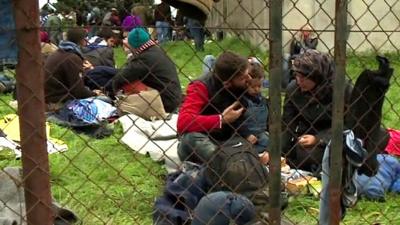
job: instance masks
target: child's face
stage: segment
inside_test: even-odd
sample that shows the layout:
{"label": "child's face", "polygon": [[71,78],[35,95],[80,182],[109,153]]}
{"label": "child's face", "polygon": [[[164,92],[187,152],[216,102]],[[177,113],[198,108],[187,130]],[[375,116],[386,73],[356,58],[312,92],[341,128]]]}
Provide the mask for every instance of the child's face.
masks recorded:
{"label": "child's face", "polygon": [[253,95],[251,96],[255,96],[261,93],[262,86],[262,82],[261,79],[253,79],[248,82],[248,94]]}

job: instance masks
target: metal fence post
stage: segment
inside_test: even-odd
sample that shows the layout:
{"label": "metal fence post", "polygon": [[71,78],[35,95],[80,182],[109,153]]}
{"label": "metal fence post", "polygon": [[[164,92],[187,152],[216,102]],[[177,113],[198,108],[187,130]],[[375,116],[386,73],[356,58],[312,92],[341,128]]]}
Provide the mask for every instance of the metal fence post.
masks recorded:
{"label": "metal fence post", "polygon": [[334,56],[336,67],[336,74],[334,82],[333,108],[332,133],[332,147],[330,157],[329,195],[330,213],[330,224],[333,225],[340,224],[341,213],[340,208],[340,204],[342,180],[342,161],[343,135],[342,137],[344,115],[343,111],[344,107],[344,87],[346,71],[346,45],[347,23],[347,0],[337,0],[336,2],[335,25],[336,23],[335,32],[335,47]]}
{"label": "metal fence post", "polygon": [[280,207],[281,185],[281,168],[280,164],[281,150],[281,143],[280,139],[281,133],[281,91],[280,93],[281,85],[281,80],[283,75],[282,60],[282,1],[278,0],[271,0],[269,8],[270,12],[270,49],[269,58],[270,84],[269,95],[271,103],[269,118],[270,122],[270,136],[271,142],[270,159],[271,157],[270,166],[270,181],[269,185],[270,199],[270,207],[269,214],[270,224],[279,225],[281,217]]}
{"label": "metal fence post", "polygon": [[26,203],[27,221],[28,225],[52,225],[51,197],[50,190],[48,157],[46,143],[46,138],[44,108],[44,84],[39,36],[39,24],[38,1],[24,0],[14,1],[17,33],[17,39],[19,50],[19,56],[16,70],[17,86],[18,112],[20,120],[20,130],[22,154],[23,176]]}

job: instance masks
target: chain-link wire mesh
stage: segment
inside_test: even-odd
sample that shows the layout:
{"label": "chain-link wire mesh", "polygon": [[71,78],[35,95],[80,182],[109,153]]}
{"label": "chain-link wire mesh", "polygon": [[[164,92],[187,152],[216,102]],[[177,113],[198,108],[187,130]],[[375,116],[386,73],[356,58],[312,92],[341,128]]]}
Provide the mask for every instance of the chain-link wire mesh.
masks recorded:
{"label": "chain-link wire mesh", "polygon": [[[8,21],[1,25],[0,36],[1,55],[0,90],[0,166],[0,221],[15,220],[17,224],[45,221],[50,224],[49,216],[55,217],[54,224],[214,224],[281,224],[274,219],[281,219],[283,224],[317,224],[343,217],[341,224],[398,224],[400,219],[395,209],[399,206],[397,194],[400,190],[400,164],[397,158],[400,154],[398,90],[399,22],[400,1],[326,1],[206,0],[153,2],[149,1],[59,1],[39,1],[40,18],[22,3],[0,2],[16,26]],[[10,60],[11,51],[18,48],[18,62]],[[332,188],[323,193],[328,179]],[[353,130],[342,135],[341,128]],[[340,12],[347,7],[346,19]],[[41,53],[36,39],[38,34],[40,38]],[[48,156],[42,152],[47,146]],[[339,149],[334,147],[343,142]]]}

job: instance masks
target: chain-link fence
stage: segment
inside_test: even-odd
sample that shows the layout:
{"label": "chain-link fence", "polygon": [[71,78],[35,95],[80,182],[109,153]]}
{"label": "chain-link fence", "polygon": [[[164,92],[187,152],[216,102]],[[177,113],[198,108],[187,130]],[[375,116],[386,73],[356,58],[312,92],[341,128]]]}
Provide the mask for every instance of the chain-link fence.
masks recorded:
{"label": "chain-link fence", "polygon": [[397,102],[400,36],[399,23],[400,1],[315,1],[167,0],[163,3],[148,1],[38,1],[0,1],[2,16],[0,34],[1,57],[0,88],[0,223],[5,224],[219,224],[400,224],[400,218],[396,212],[400,187],[400,109]]}

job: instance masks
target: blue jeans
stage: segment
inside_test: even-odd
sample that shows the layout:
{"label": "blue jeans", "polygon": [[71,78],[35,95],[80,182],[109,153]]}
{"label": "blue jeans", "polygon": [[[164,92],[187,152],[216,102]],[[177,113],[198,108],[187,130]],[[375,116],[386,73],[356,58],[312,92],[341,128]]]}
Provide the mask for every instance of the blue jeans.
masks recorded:
{"label": "blue jeans", "polygon": [[268,135],[264,132],[263,132],[256,135],[257,139],[257,142],[254,147],[258,153],[262,153],[266,151],[268,148],[269,143],[269,139]]}
{"label": "blue jeans", "polygon": [[16,39],[16,28],[14,14],[14,9],[13,4],[11,0],[0,0],[0,11],[1,15],[0,20],[0,65],[1,67],[6,64],[10,64],[14,65],[17,64],[18,56],[18,49]]}
{"label": "blue jeans", "polygon": [[329,186],[329,159],[330,161],[329,153],[329,149],[326,149],[323,156],[322,165],[322,173],[321,177],[322,183],[322,188],[320,196],[320,202],[319,211],[320,209],[319,218],[319,225],[329,225],[329,210],[330,212],[329,205],[329,198],[328,200],[329,194],[328,188]]}
{"label": "blue jeans", "polygon": [[156,28],[157,38],[159,43],[162,44],[170,40],[170,30],[171,28],[169,23],[164,21],[156,21],[156,25],[155,23]]}
{"label": "blue jeans", "polygon": [[230,192],[224,192],[214,192],[207,195],[202,198],[194,210],[193,219],[191,225],[230,225],[234,220],[234,224],[243,225],[254,220],[256,216],[255,209],[253,204],[250,200],[245,197],[241,195]]}

